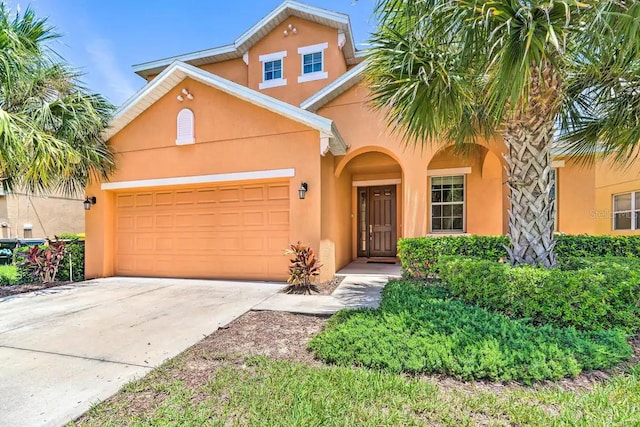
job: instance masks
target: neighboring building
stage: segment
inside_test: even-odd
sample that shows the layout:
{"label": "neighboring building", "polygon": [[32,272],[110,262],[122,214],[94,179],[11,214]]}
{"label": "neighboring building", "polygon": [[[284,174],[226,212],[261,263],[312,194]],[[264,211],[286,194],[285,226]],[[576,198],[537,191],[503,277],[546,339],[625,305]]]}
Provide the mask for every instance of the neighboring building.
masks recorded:
{"label": "neighboring building", "polygon": [[[109,182],[92,185],[86,191],[98,201],[87,214],[87,277],[125,275],[261,279],[278,280],[286,277],[288,259],[281,253],[289,242],[305,241],[318,251],[323,264],[322,279],[330,278],[336,271],[358,257],[395,257],[397,238],[446,233],[498,235],[507,230],[508,206],[503,157],[504,144],[499,141],[480,142],[471,156],[456,155],[451,148],[431,146],[408,148],[367,105],[368,91],[362,81],[364,66],[362,53],[355,49],[348,16],[294,2],[287,1],[229,45],[139,65],[134,70],[149,83],[124,104],[117,114],[107,136],[118,155],[118,169]],[[584,167],[558,156],[553,164],[557,182],[554,192],[558,205],[557,231],[567,233],[623,233],[611,228],[613,195],[621,192],[631,194],[620,199],[620,207],[633,211],[640,180],[631,171],[624,185],[615,171],[606,167]]]}
{"label": "neighboring building", "polygon": [[7,193],[0,191],[0,238],[40,238],[53,237],[62,233],[84,233],[84,218],[83,199],[76,197],[68,197],[59,194],[45,195],[36,195],[18,191]]}

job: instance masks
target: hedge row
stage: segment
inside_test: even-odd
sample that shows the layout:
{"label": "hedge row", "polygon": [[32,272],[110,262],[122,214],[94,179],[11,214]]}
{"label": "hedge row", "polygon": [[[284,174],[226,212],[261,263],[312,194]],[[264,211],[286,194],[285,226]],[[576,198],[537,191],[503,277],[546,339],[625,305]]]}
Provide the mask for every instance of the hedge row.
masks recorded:
{"label": "hedge row", "polygon": [[[438,271],[438,258],[443,255],[451,255],[470,256],[492,261],[507,260],[508,256],[505,248],[509,243],[507,236],[443,236],[441,237],[429,237],[401,239],[398,244],[398,256],[401,262],[404,277],[411,278],[424,278]],[[640,256],[640,236],[601,236],[579,235],[557,235],[556,253],[559,259],[572,257],[596,256],[600,257],[605,256],[623,257]]]}
{"label": "hedge row", "polygon": [[640,331],[640,260],[636,258],[605,257],[593,258],[569,258],[556,269],[546,269],[527,266],[512,268],[509,264],[469,257],[453,256],[442,256],[439,261],[439,273],[443,285],[456,297],[466,303],[476,305],[514,317],[528,319],[536,324],[548,324],[558,327],[574,327],[579,330],[591,331],[620,328],[628,332]]}

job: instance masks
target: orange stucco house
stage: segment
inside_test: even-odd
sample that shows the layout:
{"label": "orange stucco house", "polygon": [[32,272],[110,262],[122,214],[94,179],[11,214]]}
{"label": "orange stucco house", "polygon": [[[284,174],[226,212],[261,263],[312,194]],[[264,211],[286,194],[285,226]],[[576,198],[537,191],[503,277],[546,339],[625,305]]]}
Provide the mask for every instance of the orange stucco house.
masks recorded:
{"label": "orange stucco house", "polygon": [[[506,232],[508,205],[501,141],[481,141],[472,155],[461,157],[442,145],[408,148],[367,105],[367,89],[363,82],[364,55],[355,48],[348,16],[287,0],[231,44],[135,66],[135,71],[149,83],[120,108],[106,136],[117,153],[117,171],[108,182],[95,182],[86,191],[96,202],[86,214],[86,273],[89,278],[115,275],[284,280],[288,261],[282,252],[291,241],[304,241],[317,250],[324,265],[322,276],[325,280],[354,259],[395,257],[397,238],[443,233],[498,235]],[[552,164],[556,175],[557,231],[567,233],[633,233],[639,226],[632,215],[640,206],[638,168],[620,173],[606,164],[586,168],[558,156]]]}

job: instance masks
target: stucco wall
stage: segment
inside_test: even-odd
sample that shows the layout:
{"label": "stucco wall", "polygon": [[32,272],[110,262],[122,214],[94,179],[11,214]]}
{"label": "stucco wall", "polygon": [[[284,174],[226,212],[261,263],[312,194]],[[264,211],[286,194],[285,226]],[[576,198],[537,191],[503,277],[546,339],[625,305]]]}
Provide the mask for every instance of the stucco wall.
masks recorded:
{"label": "stucco wall", "polygon": [[[116,151],[118,169],[111,178],[112,182],[292,168],[296,170],[291,182],[290,191],[291,241],[302,240],[317,249],[320,245],[321,178],[320,171],[320,132],[196,82],[187,80],[149,108],[109,141]],[[98,197],[98,202],[87,214],[87,277],[109,276],[113,274],[114,191],[100,191],[99,184],[87,188],[87,195]],[[176,116],[180,109],[185,107],[191,108],[195,115],[196,144],[176,147]],[[184,86],[194,94],[194,101],[177,102],[176,97]],[[298,188],[301,181],[308,182],[310,189],[305,200],[298,199]]]}
{"label": "stucco wall", "polygon": [[24,224],[32,224],[31,237],[37,238],[53,237],[62,233],[84,233],[84,208],[80,196],[66,197],[62,195],[41,196],[12,193],[5,196],[0,196],[0,223],[6,223],[8,227],[0,227],[0,238],[25,238]]}
{"label": "stucco wall", "polygon": [[640,191],[640,162],[636,161],[629,165],[617,165],[610,161],[599,161],[596,167],[595,202],[595,208],[591,215],[595,220],[595,233],[600,234],[629,235],[640,234],[639,230],[629,231],[613,230],[613,195],[621,193],[636,191]]}
{"label": "stucco wall", "polygon": [[[343,53],[338,46],[338,31],[297,17],[290,17],[263,38],[249,50],[248,79],[250,88],[292,104],[296,106],[347,71]],[[324,70],[329,74],[327,79],[298,83],[298,77],[302,75],[301,67],[302,61],[298,48],[327,42],[329,47],[324,51]],[[287,85],[268,89],[260,90],[259,85],[263,79],[263,73],[262,64],[259,59],[260,55],[275,53],[286,50],[287,54],[283,61],[283,78],[287,79]],[[284,36],[284,32],[290,24],[296,28],[298,33]]]}

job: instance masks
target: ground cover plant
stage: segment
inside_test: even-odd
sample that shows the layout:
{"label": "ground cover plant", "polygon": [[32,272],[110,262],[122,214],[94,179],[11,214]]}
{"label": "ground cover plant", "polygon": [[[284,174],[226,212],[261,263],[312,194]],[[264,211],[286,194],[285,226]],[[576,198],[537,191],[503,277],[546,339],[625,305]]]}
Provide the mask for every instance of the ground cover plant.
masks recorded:
{"label": "ground cover plant", "polygon": [[13,285],[18,283],[18,271],[16,267],[12,265],[2,265],[0,268],[0,286],[7,285]]}
{"label": "ground cover plant", "polygon": [[536,326],[525,320],[515,319],[452,299],[445,288],[406,281],[391,281],[384,290],[381,305],[377,310],[360,310],[340,312],[330,320],[325,330],[311,341],[309,347],[322,361],[343,365],[356,365],[397,372],[428,373],[441,373],[465,380],[478,379],[531,381],[571,377],[588,370],[608,368],[628,359],[632,353],[626,334],[617,330],[580,332],[573,328],[557,328],[550,325]]}

